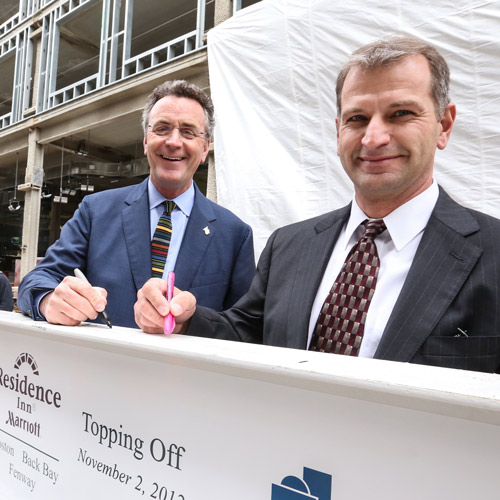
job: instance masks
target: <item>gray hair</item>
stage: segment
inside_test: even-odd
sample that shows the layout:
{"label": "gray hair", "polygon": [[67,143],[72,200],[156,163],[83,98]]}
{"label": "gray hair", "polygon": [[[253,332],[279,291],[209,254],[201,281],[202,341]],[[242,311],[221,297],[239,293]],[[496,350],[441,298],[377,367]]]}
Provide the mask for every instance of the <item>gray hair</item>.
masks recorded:
{"label": "gray hair", "polygon": [[351,69],[358,67],[365,70],[370,70],[393,64],[409,56],[423,55],[427,59],[431,73],[431,92],[436,108],[436,113],[439,121],[442,117],[446,106],[450,103],[449,90],[450,73],[448,65],[445,60],[433,46],[416,37],[404,36],[396,36],[375,41],[360,48],[353,53],[341,69],[338,75],[336,85],[337,113],[339,118],[341,114],[341,95],[347,75]]}
{"label": "gray hair", "polygon": [[194,84],[183,80],[175,80],[165,82],[157,86],[148,97],[142,114],[142,118],[141,122],[146,135],[149,122],[150,113],[154,105],[162,98],[168,96],[183,97],[195,100],[202,106],[205,114],[205,126],[208,140],[212,139],[215,122],[214,115],[214,107],[211,99],[201,88]]}

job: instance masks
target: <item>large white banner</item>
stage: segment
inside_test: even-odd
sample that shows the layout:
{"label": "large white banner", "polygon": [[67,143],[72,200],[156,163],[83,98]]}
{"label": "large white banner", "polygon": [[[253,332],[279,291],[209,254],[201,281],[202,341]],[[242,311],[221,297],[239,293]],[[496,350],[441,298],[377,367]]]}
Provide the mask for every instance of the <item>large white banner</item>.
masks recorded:
{"label": "large white banner", "polygon": [[0,500],[141,500],[358,500],[362,499],[419,500],[423,498],[463,500],[497,498],[500,485],[498,454],[500,447],[500,421],[499,376],[311,352],[172,335],[150,336],[135,330],[86,325],[78,327],[58,327],[32,321],[19,315],[0,312]]}
{"label": "large white banner", "polygon": [[451,69],[451,95],[458,107],[457,121],[448,148],[437,155],[437,179],[453,197],[467,206],[500,217],[500,178],[498,174],[500,151],[500,86],[499,77],[500,51],[500,2],[463,0],[428,2],[361,0],[264,0],[238,13],[208,33],[208,47],[210,80],[217,118],[215,148],[217,175],[218,201],[235,212],[254,227],[257,254],[261,251],[270,233],[277,227],[323,213],[346,204],[352,197],[352,187],[336,156],[335,103],[335,81],[338,70],[349,54],[364,44],[391,34],[411,34],[429,41],[446,57]]}

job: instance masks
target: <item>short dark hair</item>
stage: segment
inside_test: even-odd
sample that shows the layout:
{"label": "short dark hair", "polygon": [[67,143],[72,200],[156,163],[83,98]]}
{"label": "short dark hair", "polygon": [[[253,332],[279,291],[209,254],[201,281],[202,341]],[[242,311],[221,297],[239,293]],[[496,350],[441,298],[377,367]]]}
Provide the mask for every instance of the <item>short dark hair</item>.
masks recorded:
{"label": "short dark hair", "polygon": [[157,86],[148,97],[142,115],[142,126],[146,135],[149,122],[149,115],[154,105],[162,98],[168,96],[183,97],[195,100],[202,106],[205,114],[205,126],[208,140],[212,138],[215,123],[214,114],[214,107],[211,99],[201,88],[194,84],[183,80],[171,80],[163,83]]}
{"label": "short dark hair", "polygon": [[342,67],[338,75],[336,85],[337,113],[339,118],[341,113],[341,96],[346,77],[350,70],[357,67],[367,70],[374,69],[395,63],[409,56],[422,55],[427,59],[431,73],[431,93],[435,103],[437,116],[440,120],[446,107],[450,103],[449,90],[450,74],[448,65],[443,57],[433,46],[416,37],[406,36],[394,36],[370,43],[356,50]]}

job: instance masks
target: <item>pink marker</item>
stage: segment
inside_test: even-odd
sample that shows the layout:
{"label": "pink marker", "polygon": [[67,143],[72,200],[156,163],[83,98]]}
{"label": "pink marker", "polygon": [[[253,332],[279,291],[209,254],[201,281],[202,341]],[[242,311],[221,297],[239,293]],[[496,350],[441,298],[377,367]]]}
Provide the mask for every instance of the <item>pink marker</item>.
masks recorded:
{"label": "pink marker", "polygon": [[[164,318],[164,334],[171,334],[175,327],[175,320],[174,316],[169,312]],[[175,278],[175,272],[169,272],[167,279],[167,292],[166,297],[169,302],[172,300],[174,288]]]}

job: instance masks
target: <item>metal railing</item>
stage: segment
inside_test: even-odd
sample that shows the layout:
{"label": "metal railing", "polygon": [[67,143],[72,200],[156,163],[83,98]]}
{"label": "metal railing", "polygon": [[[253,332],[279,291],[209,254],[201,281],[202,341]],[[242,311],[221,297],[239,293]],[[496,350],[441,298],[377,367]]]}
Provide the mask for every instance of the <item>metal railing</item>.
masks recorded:
{"label": "metal railing", "polygon": [[[20,30],[19,26],[24,16],[32,15],[56,0],[22,0],[21,11],[0,26],[0,56],[15,57],[15,72],[12,93],[12,111],[0,117],[0,130],[20,121],[34,112],[38,114],[87,95],[118,81],[155,68],[204,48],[205,14],[207,0],[196,0],[196,28],[180,36],[131,57],[133,18],[133,0],[68,0],[56,5],[45,13],[41,19],[41,34],[38,41],[30,35],[35,28],[28,24]],[[58,89],[58,67],[61,48],[61,28],[64,23],[75,18],[82,12],[90,7],[102,5],[102,15],[97,20],[101,30],[99,50],[95,57],[99,59],[97,72],[75,82]],[[40,55],[38,75],[34,75],[34,54],[38,51]],[[30,104],[30,97],[36,93],[36,103]],[[12,30],[12,36],[5,35]],[[36,43],[41,44],[37,49]]]}

